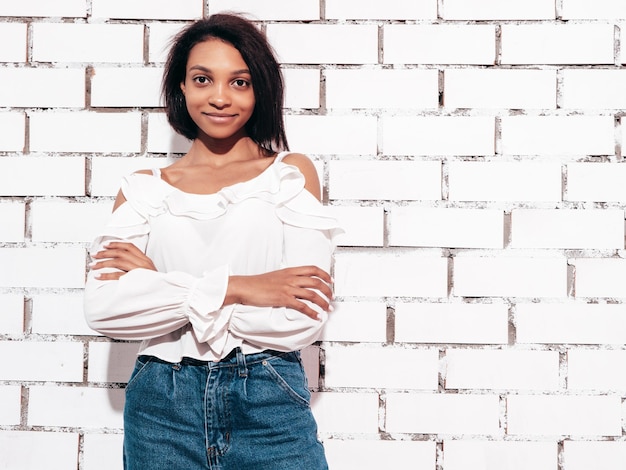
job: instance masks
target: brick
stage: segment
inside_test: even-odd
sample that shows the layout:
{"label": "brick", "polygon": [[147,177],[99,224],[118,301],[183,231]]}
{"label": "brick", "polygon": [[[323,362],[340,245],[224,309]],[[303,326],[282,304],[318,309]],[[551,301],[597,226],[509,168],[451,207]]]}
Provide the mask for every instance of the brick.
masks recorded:
{"label": "brick", "polygon": [[626,177],[626,166],[614,163],[569,163],[567,166],[567,189],[563,200],[570,201],[586,201],[609,202],[626,202],[626,187],[623,183]]}
{"label": "brick", "polygon": [[432,0],[413,2],[408,2],[401,0],[390,0],[386,2],[365,2],[357,0],[326,0],[325,5],[325,18],[342,20],[351,19],[363,19],[367,20],[371,19],[388,20],[437,20],[437,4],[436,0]]}
{"label": "brick", "polygon": [[3,361],[0,365],[0,380],[9,381],[45,381],[68,382],[81,382],[83,377],[83,343],[62,341],[50,342],[24,341],[0,341],[0,356],[13,358],[9,361]]}
{"label": "brick", "polygon": [[164,158],[150,158],[140,157],[136,158],[112,157],[94,157],[92,160],[92,166],[90,190],[91,196],[115,196],[119,190],[122,177],[139,170],[166,166],[170,163]]}
{"label": "brick", "polygon": [[339,469],[378,470],[382,468],[392,468],[396,470],[408,470],[412,468],[435,469],[436,443],[432,441],[415,441],[365,440],[350,440],[328,439],[323,442],[330,469]]}
{"label": "brick", "polygon": [[125,383],[128,381],[133,370],[139,344],[133,343],[91,342],[89,345],[88,370],[88,382],[102,382]]}
{"label": "brick", "polygon": [[84,0],[59,0],[54,2],[50,2],[45,0],[23,0],[19,2],[4,2],[0,7],[0,16],[35,17],[87,17],[86,4]]}
{"label": "brick", "polygon": [[[64,157],[60,156],[48,157],[29,157],[16,158],[8,157],[0,157],[0,195],[5,196],[80,196],[85,194],[85,161],[83,157]],[[63,175],[63,178],[51,177],[51,175]]]}
{"label": "brick", "polygon": [[30,386],[29,401],[28,426],[58,426],[96,428],[107,428],[122,429],[122,414],[124,395],[124,389],[89,388],[84,387],[41,386]]}
{"label": "brick", "polygon": [[626,107],[626,70],[616,70],[564,69],[562,73],[562,91],[561,106],[565,108],[586,109],[618,109]]}
{"label": "brick", "polygon": [[493,117],[439,116],[384,116],[382,120],[383,129],[382,144],[383,153],[387,155],[449,155],[460,156],[493,155],[495,151],[494,143],[495,139],[495,121]]}
{"label": "brick", "polygon": [[0,287],[51,287],[80,288],[84,286],[85,252],[83,248],[76,247],[50,248],[0,248]]}
{"label": "brick", "polygon": [[376,25],[339,25],[317,24],[269,24],[267,28],[267,38],[274,48],[281,63],[310,64],[370,64],[378,62],[378,29]]}
{"label": "brick", "polygon": [[[27,57],[27,25],[24,23],[0,23],[0,61],[7,62],[25,62]],[[18,5],[18,3],[4,3],[0,8],[6,7],[10,5],[12,7]]]}
{"label": "brick", "polygon": [[[384,64],[457,64],[490,65],[495,63],[496,43],[496,34],[495,27],[491,25],[407,25],[396,24],[383,26],[384,48]],[[408,44],[428,44],[429,47],[407,47]]]}
{"label": "brick", "polygon": [[556,109],[556,72],[552,70],[492,69],[446,69],[444,73],[444,107],[449,108],[524,109]]}
{"label": "brick", "polygon": [[624,249],[624,211],[615,209],[591,210],[546,209],[513,209],[511,213],[511,248],[559,248]]}
{"label": "brick", "polygon": [[550,156],[573,155],[579,156],[588,155],[615,155],[615,125],[613,116],[504,116],[501,121],[502,129],[502,153],[510,155],[533,155]]}
{"label": "brick", "polygon": [[532,0],[523,2],[511,3],[504,3],[497,0],[446,0],[443,10],[442,18],[446,20],[538,20],[555,19],[555,9],[554,2],[550,0]]}
{"label": "brick", "polygon": [[581,441],[565,440],[563,458],[566,470],[587,470],[591,468],[601,468],[604,470],[620,470],[626,467],[626,443],[622,441]]}
{"label": "brick", "polygon": [[202,17],[203,13],[203,4],[202,0],[180,0],[174,3],[166,0],[136,0],[132,2],[128,2],[125,0],[92,0],[92,17],[96,18],[115,19],[152,19],[179,20],[196,19]]}
{"label": "brick", "polygon": [[0,138],[0,151],[17,152],[23,151],[25,143],[25,125],[26,121],[24,113],[12,112],[0,112],[0,126],[3,130],[3,135],[1,140]]}
{"label": "brick", "polygon": [[[369,302],[365,301],[355,302],[349,302],[343,301],[333,303],[334,309],[323,329],[320,339],[324,341],[359,342],[376,342],[381,343],[386,341],[386,329],[387,319],[386,304],[381,302]],[[358,323],[359,329],[353,326]]]}
{"label": "brick", "polygon": [[561,8],[561,16],[564,20],[579,19],[587,20],[592,19],[605,19],[612,20],[620,18],[626,18],[626,5],[620,0],[596,0],[593,2],[588,2],[584,0],[563,0]]}
{"label": "brick", "polygon": [[504,469],[511,470],[552,470],[558,467],[558,450],[556,442],[493,441],[477,440],[458,440],[447,439],[443,442],[446,470],[465,470],[469,469],[476,470]]}
{"label": "brick", "polygon": [[51,242],[89,242],[93,240],[111,215],[111,205],[109,201],[87,204],[47,201],[37,201],[31,204],[32,241]]}
{"label": "brick", "polygon": [[485,257],[471,255],[467,256],[455,256],[453,263],[453,291],[455,296],[464,297],[482,297],[486,296],[501,297],[547,297],[564,298],[567,294],[567,262],[565,258],[543,256],[539,257],[506,256],[498,257],[493,256]]}
{"label": "brick", "polygon": [[[0,107],[85,107],[85,69],[71,68],[66,69],[48,68],[2,68],[0,72],[0,81],[5,85],[0,90]],[[41,86],[42,82],[54,87],[54,93],[51,93],[48,87]]]}
{"label": "brick", "polygon": [[626,274],[626,260],[615,258],[605,259],[579,258],[572,261],[572,263],[575,267],[575,295],[580,298],[589,297],[624,297],[626,294],[621,281]]}
{"label": "brick", "polygon": [[[326,83],[326,104],[328,108],[381,108],[434,109],[438,107],[438,70],[405,69],[330,69],[325,71]],[[376,93],[371,92],[376,89]],[[408,82],[411,86],[407,87]]]}
{"label": "brick", "polygon": [[185,24],[181,25],[180,23],[148,23],[148,29],[149,33],[148,46],[149,51],[148,58],[150,63],[165,63],[170,47],[171,42],[175,35],[181,31],[184,28]]}
{"label": "brick", "polygon": [[[302,0],[295,2],[288,0],[267,0],[261,3],[254,0],[239,0],[236,7],[238,11],[246,12],[248,16],[251,20],[286,20],[293,21],[320,20],[320,11],[319,0]],[[213,14],[225,11],[233,11],[233,5],[231,0],[212,0],[209,5],[209,14]]]}
{"label": "brick", "polygon": [[0,446],[3,450],[3,464],[7,469],[11,468],[23,470],[38,470],[44,468],[68,469],[75,468],[78,460],[79,442],[79,437],[77,433],[61,432],[29,431],[8,431],[0,431]]}
{"label": "brick", "polygon": [[21,294],[0,294],[0,335],[21,335],[24,330],[24,296]]}
{"label": "brick", "polygon": [[601,391],[606,392],[620,390],[626,390],[626,351],[622,350],[601,350],[579,349],[570,349],[567,353],[567,389],[574,390]]}
{"label": "brick", "polygon": [[395,306],[395,341],[413,343],[508,344],[508,306],[503,303],[412,303],[398,302]]}
{"label": "brick", "polygon": [[[377,119],[373,116],[352,115],[340,116],[291,115],[286,115],[285,120],[286,131],[289,138],[290,147],[295,151],[310,154],[325,154],[336,155],[340,154],[373,155],[377,154]],[[352,136],[348,140],[346,136]]]}
{"label": "brick", "polygon": [[165,113],[150,113],[148,119],[148,130],[147,151],[153,153],[180,154],[185,154],[191,146],[191,142],[186,138],[181,135],[176,133],[168,123]]}
{"label": "brick", "polygon": [[612,24],[591,24],[508,24],[502,25],[502,41],[501,64],[614,64],[614,28]]}
{"label": "brick", "polygon": [[91,470],[122,470],[123,454],[122,450],[123,442],[123,434],[105,434],[85,433],[83,443],[83,460],[85,468]]}
{"label": "brick", "polygon": [[495,395],[470,395],[429,393],[388,393],[386,401],[386,424],[385,431],[392,433],[448,434],[455,435],[467,434],[495,436],[500,433],[499,422],[499,398]]}
{"label": "brick", "polygon": [[437,161],[384,161],[362,160],[331,160],[329,164],[329,195],[331,199],[400,200],[440,200],[442,196],[441,181],[442,177],[441,168],[441,163]]}
{"label": "brick", "polygon": [[377,393],[362,392],[358,393],[326,392],[312,394],[311,406],[318,425],[318,430],[322,433],[345,433],[376,434],[378,430],[378,402],[379,398]]}
{"label": "brick", "polygon": [[515,308],[516,342],[520,344],[601,344],[606,345],[615,344],[620,346],[626,342],[626,306],[619,304],[589,304],[568,302],[570,303],[525,303],[517,304]]}
{"label": "brick", "polygon": [[545,201],[555,202],[561,200],[562,184],[561,165],[557,162],[450,162],[448,168],[449,200],[454,201],[525,201],[532,202]]}
{"label": "brick", "polygon": [[565,435],[588,436],[621,436],[621,400],[619,396],[578,396],[556,395],[508,395],[507,400],[507,433],[513,436],[521,435],[528,436],[558,436]]}
{"label": "brick", "polygon": [[12,203],[0,203],[0,220],[2,220],[2,225],[0,225],[0,242],[24,242],[25,222],[25,204],[14,202]]}
{"label": "brick", "polygon": [[320,71],[317,69],[282,69],[285,85],[285,108],[300,108],[317,109],[320,105]]}
{"label": "brick", "polygon": [[0,408],[0,425],[16,425],[20,424],[21,408],[21,386],[17,385],[0,385],[0,402],[2,405]]}
{"label": "brick", "polygon": [[400,252],[392,254],[368,253],[336,253],[335,258],[335,295],[340,296],[361,296],[365,297],[378,296],[437,297],[446,297],[448,288],[448,263],[446,258],[434,257],[412,252]]}
{"label": "brick", "polygon": [[46,335],[100,335],[89,328],[85,320],[83,309],[83,294],[80,292],[76,294],[69,293],[67,294],[36,294],[32,296],[32,315],[31,325],[32,333]]}
{"label": "brick", "polygon": [[32,52],[33,60],[37,62],[96,63],[143,63],[143,26],[128,24],[87,24],[65,23],[34,23],[33,27],[33,47]]}
{"label": "brick", "polygon": [[301,359],[304,371],[307,378],[308,386],[310,390],[318,391],[320,387],[320,347],[316,345],[312,345],[301,349]]}
{"label": "brick", "polygon": [[141,150],[141,114],[136,112],[105,113],[97,112],[71,112],[58,111],[54,112],[35,112],[30,115],[30,135],[31,151],[42,152],[95,152],[110,153],[121,152],[136,153]]}
{"label": "brick", "polygon": [[437,208],[428,208],[405,206],[391,208],[389,219],[390,228],[389,235],[389,246],[441,247],[468,248],[503,248],[504,238],[504,215],[502,210],[476,209]]}
{"label": "brick", "polygon": [[[369,388],[437,390],[438,384],[438,350],[433,348],[425,349],[412,349],[400,347],[381,347],[377,345],[355,345],[351,346],[329,346],[324,348],[326,361],[325,372],[325,386],[330,388],[349,387]],[[412,365],[410,374],[405,373],[407,363]],[[372,374],[371,370],[377,370],[376,374]]]}
{"label": "brick", "polygon": [[446,371],[445,376],[445,389],[528,390],[554,391],[559,389],[559,353],[555,351],[509,350],[448,349],[445,356]]}
{"label": "brick", "polygon": [[92,88],[91,95],[91,105],[95,107],[157,107],[162,106],[160,98],[160,89],[163,72],[163,68],[122,68],[96,67],[94,74],[91,79]]}
{"label": "brick", "polygon": [[328,206],[333,216],[337,218],[340,226],[345,232],[337,237],[336,242],[338,245],[349,246],[383,246],[384,240],[384,209],[381,207],[365,207],[343,206]]}

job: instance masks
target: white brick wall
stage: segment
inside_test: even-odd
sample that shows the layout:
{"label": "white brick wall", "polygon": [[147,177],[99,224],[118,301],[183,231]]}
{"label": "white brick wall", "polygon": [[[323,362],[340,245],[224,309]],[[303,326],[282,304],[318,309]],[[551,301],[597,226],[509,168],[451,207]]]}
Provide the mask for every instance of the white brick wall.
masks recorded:
{"label": "white brick wall", "polygon": [[285,115],[291,149],[311,155],[320,173],[324,198],[345,228],[334,259],[335,308],[317,346],[303,352],[314,408],[331,469],[504,470],[621,470],[626,467],[626,351],[625,148],[626,72],[626,4],[621,0],[531,0],[512,2],[493,0],[300,0],[185,0],[174,2],[163,0],[8,0],[0,3],[0,252],[0,357],[12,359],[0,363],[0,467],[24,470],[121,470],[123,388],[132,367],[137,343],[112,341],[92,331],[83,320],[82,301],[88,244],[108,216],[122,176],[139,169],[165,166],[189,148],[190,142],[171,131],[160,108],[159,85],[170,39],[186,24],[200,16],[233,9],[249,13],[267,35],[279,55],[286,82]]}

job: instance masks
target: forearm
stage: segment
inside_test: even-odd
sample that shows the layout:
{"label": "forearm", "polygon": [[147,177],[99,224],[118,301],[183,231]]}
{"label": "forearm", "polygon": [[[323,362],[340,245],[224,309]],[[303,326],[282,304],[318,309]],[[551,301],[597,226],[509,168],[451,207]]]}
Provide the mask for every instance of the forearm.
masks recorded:
{"label": "forearm", "polygon": [[198,338],[207,341],[220,330],[224,329],[228,319],[220,318],[220,309],[223,303],[228,279],[228,268],[224,266],[213,270],[198,278],[182,272],[161,273],[143,269],[135,269],[125,274],[118,281],[103,281],[96,279],[94,272],[90,273],[85,289],[84,304],[85,316],[90,327],[103,334],[114,338],[140,340],[154,338],[172,332],[191,322]]}

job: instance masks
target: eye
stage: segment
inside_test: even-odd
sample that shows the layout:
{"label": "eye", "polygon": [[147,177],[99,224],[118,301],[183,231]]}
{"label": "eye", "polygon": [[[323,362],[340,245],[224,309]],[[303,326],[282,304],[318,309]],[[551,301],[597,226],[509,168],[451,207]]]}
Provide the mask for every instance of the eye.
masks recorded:
{"label": "eye", "polygon": [[234,86],[238,88],[245,88],[250,86],[250,82],[247,80],[243,79],[239,78],[241,79],[235,79],[233,82]]}
{"label": "eye", "polygon": [[210,83],[208,77],[204,76],[198,76],[193,78],[193,81],[198,84],[203,85]]}

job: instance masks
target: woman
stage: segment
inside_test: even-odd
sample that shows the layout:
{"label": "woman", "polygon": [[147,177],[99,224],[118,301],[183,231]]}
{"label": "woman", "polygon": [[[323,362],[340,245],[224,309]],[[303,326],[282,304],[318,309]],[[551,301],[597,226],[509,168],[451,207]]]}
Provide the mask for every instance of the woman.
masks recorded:
{"label": "woman", "polygon": [[117,339],[142,340],[136,365],[126,389],[124,455],[126,469],[314,470],[328,468],[309,404],[310,397],[298,350],[316,340],[331,308],[330,266],[336,222],[321,204],[319,182],[313,163],[304,155],[288,152],[282,116],[283,85],[279,67],[265,38],[253,24],[238,16],[221,14],[192,23],[175,38],[164,70],[163,91],[168,119],[175,130],[193,141],[187,154],[167,168],[140,171],[123,179],[109,224],[90,249],[93,259],[85,291],[85,312],[89,325],[98,332]]}

